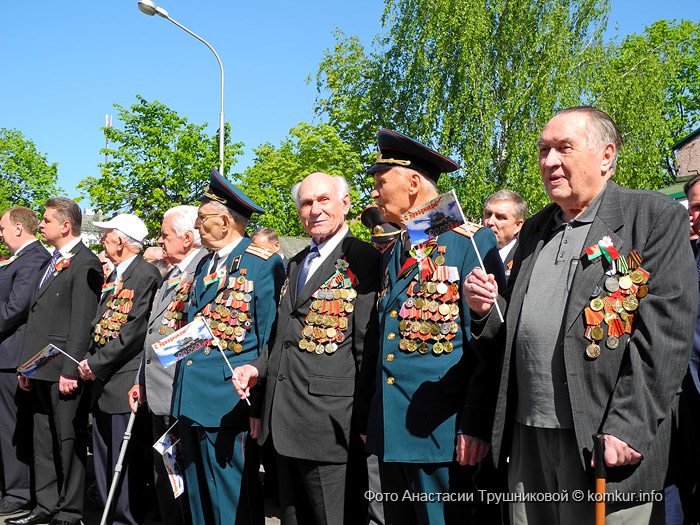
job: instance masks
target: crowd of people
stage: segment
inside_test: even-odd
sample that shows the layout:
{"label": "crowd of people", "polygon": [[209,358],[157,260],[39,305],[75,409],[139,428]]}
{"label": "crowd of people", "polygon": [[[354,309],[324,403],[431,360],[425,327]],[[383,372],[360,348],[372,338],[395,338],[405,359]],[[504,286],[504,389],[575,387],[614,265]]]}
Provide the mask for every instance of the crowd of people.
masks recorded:
{"label": "crowd of people", "polygon": [[[47,200],[42,218],[20,205],[2,212],[0,236],[11,257],[0,263],[0,511],[9,525],[74,525],[83,517],[89,427],[97,490],[110,524],[140,524],[150,510],[164,524],[264,524],[264,494],[277,499],[283,524],[573,524],[593,522],[596,503],[593,472],[606,472],[606,523],[697,523],[697,463],[700,329],[693,242],[689,242],[688,211],[660,193],[626,189],[612,181],[622,138],[610,116],[589,106],[562,109],[545,125],[538,143],[541,178],[551,203],[528,219],[526,202],[507,188],[487,197],[482,226],[468,222],[414,244],[406,228],[407,214],[436,200],[440,175],[460,169],[450,158],[393,130],[378,132],[372,205],[361,214],[372,244],[357,239],[349,229],[350,190],[344,177],[312,172],[292,188],[291,195],[311,244],[289,260],[282,256],[276,232],[266,227],[247,234],[249,219],[265,210],[213,169],[199,207],[178,205],[164,213],[157,245],[143,249],[149,232],[137,214],[121,214],[95,225],[104,232],[99,258],[80,241],[82,214],[76,202],[60,196]],[[167,368],[153,345],[191,323],[203,321],[210,333],[204,345]],[[686,185],[692,229],[700,232],[700,175]],[[61,352],[30,372],[20,367],[52,344]],[[183,487],[162,448],[151,446],[166,436],[182,469]]]}

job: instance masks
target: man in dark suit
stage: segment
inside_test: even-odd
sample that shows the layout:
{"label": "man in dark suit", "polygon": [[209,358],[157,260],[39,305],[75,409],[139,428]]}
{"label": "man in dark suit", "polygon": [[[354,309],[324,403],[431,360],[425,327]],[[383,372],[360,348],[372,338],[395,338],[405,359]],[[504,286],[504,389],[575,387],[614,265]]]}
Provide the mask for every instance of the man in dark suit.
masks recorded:
{"label": "man in dark suit", "polygon": [[304,230],[312,237],[312,245],[291,259],[277,315],[278,322],[265,352],[249,364],[235,370],[238,380],[237,389],[240,395],[265,377],[265,396],[259,438],[261,445],[270,437],[278,456],[280,500],[284,523],[327,525],[361,523],[367,519],[363,493],[366,488],[366,470],[363,464],[364,452],[360,443],[354,401],[369,392],[371,385],[358,386],[359,370],[368,361],[374,364],[377,349],[376,296],[379,286],[379,253],[369,245],[356,239],[350,232],[344,219],[350,208],[349,189],[344,178],[314,172],[291,189]]}
{"label": "man in dark suit", "polygon": [[260,460],[259,446],[249,436],[249,410],[247,404],[237,397],[231,381],[233,367],[245,363],[258,356],[267,343],[274,321],[277,299],[283,276],[282,260],[273,251],[252,243],[244,231],[252,214],[264,212],[239,189],[212,169],[209,186],[202,197],[195,226],[199,231],[203,245],[214,252],[200,262],[196,272],[188,315],[189,321],[201,315],[211,328],[214,336],[209,345],[188,356],[179,363],[175,382],[173,414],[178,419],[185,471],[185,479],[193,523],[198,525],[261,524],[265,521],[262,492],[258,479]]}
{"label": "man in dark suit", "polygon": [[0,465],[2,465],[0,515],[12,514],[29,507],[33,499],[30,487],[30,473],[32,461],[31,412],[31,395],[18,387],[16,369],[19,364],[28,312],[33,292],[42,274],[43,268],[50,257],[49,253],[37,240],[38,221],[34,212],[27,208],[18,206],[8,209],[0,219],[0,238],[5,246],[12,253],[12,257],[0,264]]}
{"label": "man in dark suit", "polygon": [[[385,272],[379,303],[380,352],[374,376],[375,384],[367,428],[367,450],[380,458],[379,467],[383,493],[396,494],[396,498],[384,498],[384,512],[387,523],[452,524],[470,522],[469,509],[460,501],[421,496],[426,493],[464,493],[474,468],[488,453],[497,368],[495,351],[480,353],[470,342],[467,308],[459,292],[460,279],[479,264],[479,254],[488,269],[503,279],[502,266],[493,232],[472,224],[466,224],[432,237],[426,242],[413,246],[406,231],[395,245]],[[372,194],[384,219],[406,228],[405,213],[420,207],[438,197],[437,182],[441,173],[455,171],[460,167],[450,159],[397,132],[382,130],[378,135],[379,150],[375,164],[368,171],[374,175],[375,185]]]}
{"label": "man in dark suit", "polygon": [[[152,302],[160,277],[158,270],[139,255],[148,231],[144,223],[133,214],[120,214],[106,222],[93,222],[95,226],[105,231],[101,239],[107,257],[116,266],[102,289],[102,296],[92,323],[92,342],[79,367],[82,380],[93,382],[92,408],[93,416],[93,455],[96,481],[103,505],[106,501],[123,438],[131,413],[127,395],[139,366]],[[109,520],[114,523],[135,525],[142,522],[145,505],[145,480],[133,471],[140,466],[135,460],[138,446],[129,446]]]}
{"label": "man in dark suit", "polygon": [[527,213],[527,206],[523,198],[517,193],[503,188],[488,197],[484,205],[483,216],[484,225],[493,231],[496,236],[500,255],[504,265],[506,277],[510,275],[513,263],[513,258],[517,247],[518,237]]}
{"label": "man in dark suit", "polygon": [[[187,324],[187,314],[195,271],[200,261],[208,252],[201,245],[200,235],[194,226],[197,215],[197,208],[193,206],[178,206],[168,210],[164,215],[158,242],[162,247],[165,259],[173,267],[161,282],[155,296],[147,328],[144,350],[134,386],[129,393],[129,401],[135,411],[133,392],[139,405],[146,403],[151,416],[150,444],[155,442],[176,423],[171,416],[174,380],[177,366],[164,367],[151,346]],[[190,523],[190,514],[186,497],[174,498],[168,474],[165,468],[161,454],[153,450],[155,485],[162,522],[174,525]],[[172,431],[176,436],[179,430],[176,426]]]}
{"label": "man in dark suit", "polygon": [[[686,370],[697,306],[696,273],[687,237],[687,218],[682,206],[657,193],[624,189],[609,180],[615,171],[621,136],[610,116],[589,106],[562,110],[546,124],[539,141],[540,171],[547,192],[553,202],[524,224],[507,291],[495,285],[490,277],[475,269],[463,287],[473,314],[473,333],[486,345],[497,334],[505,339],[505,350],[493,434],[494,459],[509,455],[509,489],[525,496],[538,492],[584,494],[584,499],[562,503],[522,500],[511,505],[511,523],[590,523],[594,517],[591,459],[594,432],[604,434],[607,490],[628,498],[607,503],[607,523],[650,523],[656,500],[650,492],[662,490],[668,462],[672,402]],[[509,305],[504,325],[490,309],[496,299],[502,308]]]}
{"label": "man in dark suit", "polygon": [[[87,444],[87,419],[90,399],[74,361],[63,355],[57,357],[32,375],[31,379],[19,375],[19,387],[32,392],[34,464],[36,484],[36,506],[30,513],[5,521],[11,525],[24,525],[50,522],[54,525],[78,524],[82,518]],[[83,357],[89,345],[90,335],[90,323],[94,314],[103,280],[102,270],[98,259],[79,239],[82,215],[77,203],[63,197],[49,199],[39,227],[44,241],[56,249],[32,297],[20,362],[24,363],[49,344],[53,344],[77,360]]]}

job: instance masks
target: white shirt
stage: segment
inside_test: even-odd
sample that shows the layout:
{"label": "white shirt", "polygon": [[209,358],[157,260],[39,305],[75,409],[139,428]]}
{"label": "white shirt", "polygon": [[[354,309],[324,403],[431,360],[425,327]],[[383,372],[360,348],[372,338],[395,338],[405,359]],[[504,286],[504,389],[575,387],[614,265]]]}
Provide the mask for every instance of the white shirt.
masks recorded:
{"label": "white shirt", "polygon": [[23,244],[20,248],[15,251],[13,255],[17,255],[18,254],[26,247],[35,242],[38,242],[38,239],[32,239]]}
{"label": "white shirt", "polygon": [[514,237],[507,245],[500,249],[499,250],[499,254],[502,261],[502,262],[506,262],[505,261],[517,240],[517,237]]}
{"label": "white shirt", "polygon": [[347,224],[345,224],[337,233],[322,243],[318,245],[312,239],[311,244],[312,249],[316,245],[320,255],[311,261],[306,279],[307,283],[313,274],[336,248],[345,236],[348,230]]}

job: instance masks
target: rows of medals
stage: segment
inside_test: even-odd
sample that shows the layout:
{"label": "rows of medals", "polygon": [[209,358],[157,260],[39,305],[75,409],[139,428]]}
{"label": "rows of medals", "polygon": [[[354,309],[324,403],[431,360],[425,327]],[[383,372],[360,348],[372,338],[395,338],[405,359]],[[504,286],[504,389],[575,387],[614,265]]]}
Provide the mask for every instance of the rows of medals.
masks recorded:
{"label": "rows of medals", "polygon": [[349,323],[348,317],[354,310],[353,300],[358,296],[349,279],[340,272],[337,273],[312,294],[313,299],[310,310],[305,319],[305,325],[301,332],[302,338],[298,344],[300,350],[310,353],[323,354],[333,354],[344,339]]}
{"label": "rows of medals", "polygon": [[193,277],[188,280],[184,279],[180,281],[176,288],[174,298],[169,304],[161,321],[162,326],[158,330],[160,335],[168,336],[186,325],[187,321],[186,314],[186,306],[189,301],[190,292],[193,281]]}
{"label": "rows of medals", "polygon": [[[210,347],[215,344],[222,350],[231,350],[236,353],[241,353],[243,349],[242,344],[248,331],[252,326],[252,321],[250,315],[250,304],[253,298],[252,294],[254,286],[254,282],[245,278],[245,269],[242,268],[240,277],[230,277],[227,288],[219,292],[212,303],[207,304],[201,312],[215,337],[210,343]],[[208,352],[205,347],[205,356]]]}
{"label": "rows of medals", "polygon": [[647,284],[650,274],[640,266],[641,258],[637,252],[633,251],[626,259],[623,255],[615,260],[606,273],[606,277],[602,287],[598,285],[591,296],[590,304],[584,309],[584,318],[586,325],[584,335],[590,342],[586,349],[586,355],[593,360],[599,357],[601,352],[601,342],[605,339],[605,346],[611,350],[618,348],[621,336],[632,332],[634,317],[639,305],[639,301],[649,293]]}
{"label": "rows of medals", "polygon": [[112,294],[106,304],[107,308],[99,322],[94,328],[94,341],[100,345],[104,345],[110,340],[116,338],[119,334],[121,327],[128,319],[128,314],[133,306],[134,291],[130,289],[121,288]]}
{"label": "rows of medals", "polygon": [[[415,280],[410,283],[408,289],[408,298],[403,304],[399,312],[390,312],[394,318],[398,314],[400,335],[399,348],[406,353],[418,352],[423,355],[431,352],[435,357],[453,351],[453,345],[451,341],[460,330],[458,301],[460,297],[456,268],[438,265],[429,280],[419,282]],[[396,334],[390,333],[387,337],[391,339]],[[444,263],[444,258],[435,260]]]}

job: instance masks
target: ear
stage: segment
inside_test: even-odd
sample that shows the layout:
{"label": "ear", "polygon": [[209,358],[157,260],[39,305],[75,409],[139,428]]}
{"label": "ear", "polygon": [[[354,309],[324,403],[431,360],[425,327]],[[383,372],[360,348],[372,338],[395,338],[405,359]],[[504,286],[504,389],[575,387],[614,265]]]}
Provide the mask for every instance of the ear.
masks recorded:
{"label": "ear", "polygon": [[71,225],[70,221],[64,221],[61,226],[61,233],[64,234],[70,234],[72,231]]}
{"label": "ear", "polygon": [[349,194],[345,194],[342,199],[343,209],[343,215],[347,215],[349,211],[350,207],[350,198]]}
{"label": "ear", "polygon": [[524,222],[523,220],[519,220],[516,224],[514,231],[514,235],[517,237],[521,229]]}
{"label": "ear", "polygon": [[183,245],[186,251],[188,251],[192,244],[193,243],[194,235],[192,230],[188,230],[183,236],[182,239]]}
{"label": "ear", "polygon": [[603,157],[601,163],[601,172],[605,173],[609,173],[612,166],[615,155],[615,144],[609,143],[604,146]]}
{"label": "ear", "polygon": [[409,179],[408,183],[409,191],[409,195],[414,196],[418,194],[422,188],[424,182],[423,177],[419,172],[413,171],[408,175]]}

